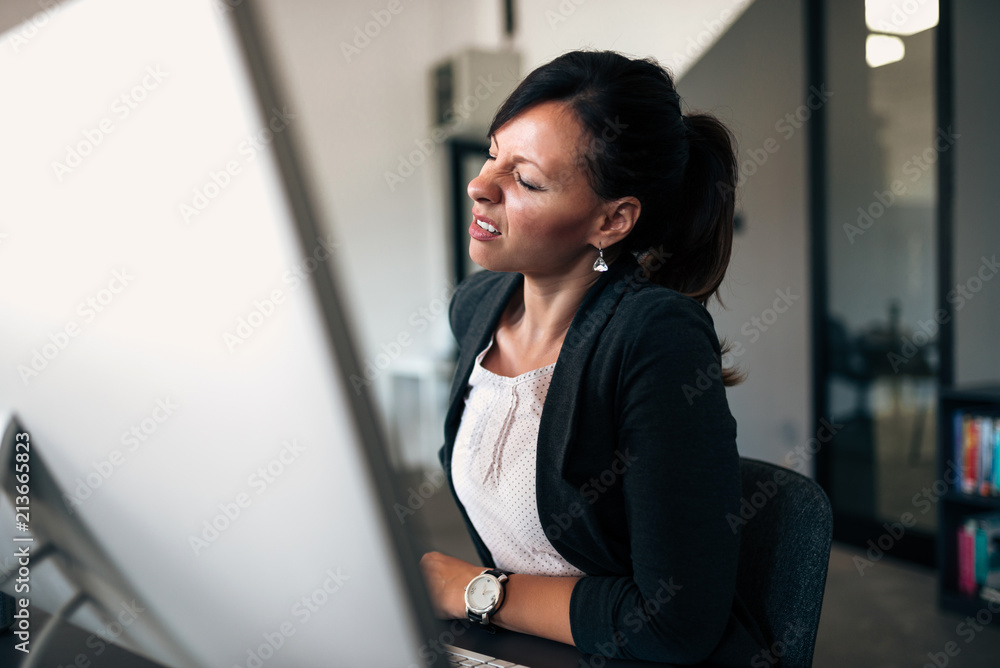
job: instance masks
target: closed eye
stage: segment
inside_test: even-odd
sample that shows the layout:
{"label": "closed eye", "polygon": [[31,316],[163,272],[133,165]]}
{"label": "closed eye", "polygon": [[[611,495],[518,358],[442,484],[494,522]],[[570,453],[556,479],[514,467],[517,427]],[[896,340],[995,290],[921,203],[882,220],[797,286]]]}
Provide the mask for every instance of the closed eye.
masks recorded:
{"label": "closed eye", "polygon": [[529,190],[536,191],[541,191],[542,189],[527,182],[522,180],[520,176],[516,174],[515,178],[522,186]]}
{"label": "closed eye", "polygon": [[[515,179],[520,185],[529,190],[534,191],[543,191],[544,189],[540,187],[534,185],[522,179],[519,174],[515,174]],[[495,161],[497,158],[495,155],[489,154],[487,156],[487,160]]]}

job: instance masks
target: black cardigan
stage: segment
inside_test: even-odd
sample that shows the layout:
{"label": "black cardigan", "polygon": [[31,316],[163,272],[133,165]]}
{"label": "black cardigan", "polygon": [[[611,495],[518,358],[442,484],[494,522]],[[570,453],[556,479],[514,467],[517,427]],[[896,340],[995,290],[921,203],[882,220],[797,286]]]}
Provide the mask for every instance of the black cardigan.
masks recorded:
{"label": "black cardigan", "polygon": [[[543,409],[538,434],[536,495],[541,523],[553,547],[570,563],[587,574],[573,589],[569,614],[576,647],[589,653],[683,664],[707,661],[716,666],[748,666],[764,645],[764,637],[735,592],[739,538],[726,519],[727,513],[739,514],[740,480],[735,425],[719,375],[720,347],[711,316],[698,301],[646,281],[631,254],[619,258],[586,294],[562,345]],[[486,346],[510,298],[523,281],[522,275],[483,271],[462,281],[449,308],[451,325],[460,348],[440,456],[453,495],[451,457],[475,356]],[[459,501],[458,504],[483,564],[494,567],[493,559]],[[706,390],[698,371],[715,378]]]}

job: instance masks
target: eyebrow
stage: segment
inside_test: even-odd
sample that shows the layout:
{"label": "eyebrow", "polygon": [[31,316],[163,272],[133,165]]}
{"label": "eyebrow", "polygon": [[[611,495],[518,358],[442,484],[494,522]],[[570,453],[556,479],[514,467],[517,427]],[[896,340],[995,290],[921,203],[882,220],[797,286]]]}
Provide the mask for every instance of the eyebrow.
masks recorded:
{"label": "eyebrow", "polygon": [[[519,154],[516,154],[511,157],[512,162],[518,163],[519,162],[523,162],[528,163],[533,165],[542,172],[543,176],[548,176],[538,163],[523,156]],[[491,140],[497,144],[497,148],[499,149],[499,143],[495,135],[491,136]]]}

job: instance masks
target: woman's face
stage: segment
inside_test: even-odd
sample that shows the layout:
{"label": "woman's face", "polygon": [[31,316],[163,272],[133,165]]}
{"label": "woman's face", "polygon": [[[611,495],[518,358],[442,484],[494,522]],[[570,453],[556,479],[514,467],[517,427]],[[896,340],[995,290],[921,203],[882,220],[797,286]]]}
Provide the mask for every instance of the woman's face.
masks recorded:
{"label": "woman's face", "polygon": [[[501,127],[492,138],[489,157],[478,176],[468,184],[468,193],[475,203],[470,233],[470,257],[477,264],[490,270],[518,272],[538,277],[576,274],[591,271],[609,204],[600,199],[590,186],[582,159],[586,138],[573,112],[561,102],[545,102],[528,109]],[[484,225],[492,226],[495,232],[484,229]]]}

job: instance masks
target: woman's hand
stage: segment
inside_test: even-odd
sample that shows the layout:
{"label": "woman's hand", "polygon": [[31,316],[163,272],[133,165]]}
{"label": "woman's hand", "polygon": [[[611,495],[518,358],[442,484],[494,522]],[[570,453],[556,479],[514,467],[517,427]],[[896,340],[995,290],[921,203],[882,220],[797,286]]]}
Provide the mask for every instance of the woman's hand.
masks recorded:
{"label": "woman's hand", "polygon": [[421,557],[420,565],[430,596],[435,615],[442,619],[460,619],[466,617],[464,590],[467,584],[483,570],[483,566],[476,566],[466,561],[437,552],[428,552]]}

